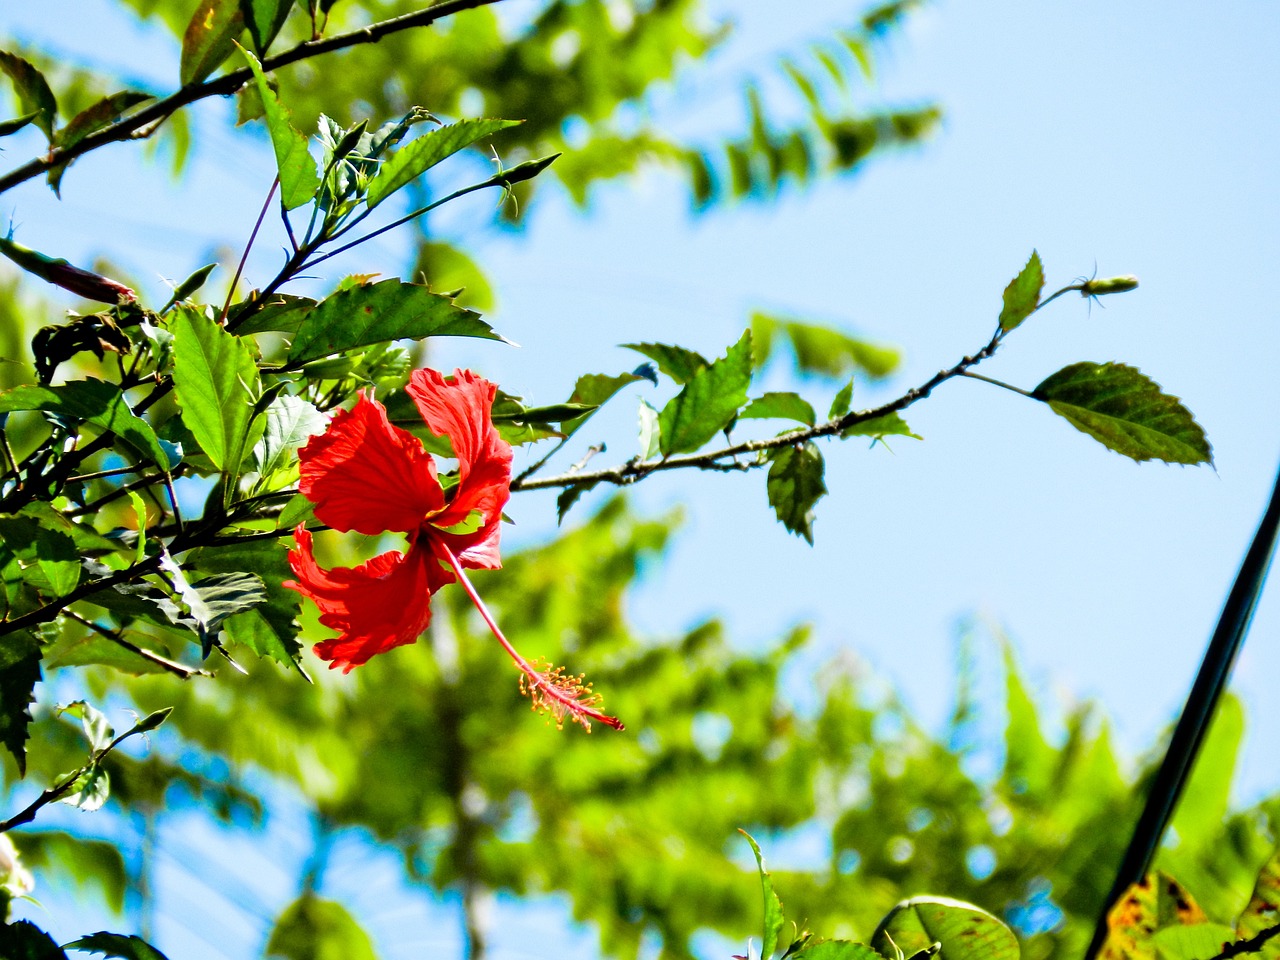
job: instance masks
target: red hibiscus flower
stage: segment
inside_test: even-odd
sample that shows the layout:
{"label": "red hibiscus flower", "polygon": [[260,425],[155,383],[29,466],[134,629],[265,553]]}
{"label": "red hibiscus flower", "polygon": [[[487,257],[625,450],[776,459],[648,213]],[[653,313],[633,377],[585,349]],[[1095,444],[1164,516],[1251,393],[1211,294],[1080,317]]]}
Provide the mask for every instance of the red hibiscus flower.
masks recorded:
{"label": "red hibiscus flower", "polygon": [[492,425],[490,413],[497,386],[469,371],[456,371],[451,379],[433,370],[415,370],[406,389],[432,434],[449,439],[458,462],[457,481],[446,489],[439,480],[435,462],[413,435],[389,423],[384,406],[361,392],[352,411],[338,410],[325,433],[312,438],[300,452],[300,492],[314,504],[315,517],[334,530],[374,535],[391,530],[408,534],[409,551],[385,553],[356,568],[322,569],[313,558],[311,533],[300,525],[295,531],[296,548],[287,557],[297,579],[284,583],[317,603],[322,624],[338,631],[338,637],[315,644],[314,653],[345,672],[394,647],[414,642],[430,623],[430,596],[447,583],[459,582],[503,647],[521,670],[521,689],[532,698],[534,709],[548,712],[560,725],[566,717],[589,729],[592,719],[622,730],[622,723],[596,709],[599,699],[581,679],[558,668],[541,670],[524,659],[507,640],[465,574],[464,568],[500,568],[499,546],[501,514],[510,494],[511,448]]}

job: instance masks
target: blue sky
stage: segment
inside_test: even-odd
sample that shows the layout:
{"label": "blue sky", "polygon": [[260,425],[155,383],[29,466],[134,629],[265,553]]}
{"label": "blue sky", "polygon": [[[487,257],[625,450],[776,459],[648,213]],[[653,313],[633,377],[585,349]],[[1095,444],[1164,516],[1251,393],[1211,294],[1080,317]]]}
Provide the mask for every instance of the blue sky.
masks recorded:
{"label": "blue sky", "polygon": [[[484,229],[466,236],[499,293],[493,324],[522,347],[445,343],[435,355],[440,366],[467,365],[538,401],[560,400],[578,372],[630,368],[639,358],[615,346],[631,339],[678,341],[712,356],[736,339],[754,307],[828,320],[905,350],[902,372],[887,388],[858,388],[867,405],[921,381],[987,341],[1005,284],[1037,247],[1053,289],[1089,273],[1139,275],[1142,288],[1091,310],[1078,297],[1063,298],[1019,330],[983,372],[1028,389],[1068,362],[1117,360],[1134,364],[1188,403],[1214,443],[1216,469],[1138,465],[1100,448],[1040,405],[977,382],[951,382],[907,414],[923,440],[869,450],[857,442],[827,446],[827,487],[812,549],[772,521],[761,476],[657,476],[635,490],[644,509],[684,506],[688,520],[668,564],[651,572],[630,609],[641,628],[667,634],[709,615],[724,616],[739,643],[763,646],[800,619],[818,624],[813,663],[847,649],[867,660],[929,723],[939,723],[950,705],[955,621],[975,611],[1007,630],[1047,703],[1099,699],[1130,756],[1146,750],[1180,705],[1274,478],[1280,441],[1273,278],[1280,248],[1277,182],[1280,11],[1262,2],[1205,7],[1142,3],[942,3],[930,5],[882,56],[882,96],[891,101],[939,100],[947,116],[941,133],[921,149],[875,161],[858,176],[791,193],[775,207],[751,203],[696,217],[677,178],[661,172],[599,189],[585,215],[552,189],[540,193],[521,236]],[[112,252],[144,277],[187,275],[216,244],[241,245],[274,170],[254,133],[224,131],[217,104],[197,116],[208,139],[182,188],[160,184],[129,145],[105,150],[69,171],[60,205],[35,183],[4,198],[25,244],[74,259]],[[708,139],[740,118],[735,83],[853,16],[841,4],[720,4],[740,31],[705,72],[654,98],[661,123]],[[1280,605],[1266,595],[1235,677],[1250,723],[1236,794],[1242,802],[1280,789]],[[105,2],[60,2],[0,10],[0,31],[33,37],[79,21],[59,42],[91,63],[125,63],[144,77],[177,74],[162,41],[114,20]],[[554,535],[554,497],[524,494],[513,505],[519,539]],[[554,910],[514,921],[495,957],[542,956],[519,923],[540,924],[558,937],[564,914]],[[626,402],[599,423],[612,462],[630,457],[635,408]],[[366,250],[359,269],[403,270],[404,248],[390,239]],[[486,218],[491,197],[454,213]]]}

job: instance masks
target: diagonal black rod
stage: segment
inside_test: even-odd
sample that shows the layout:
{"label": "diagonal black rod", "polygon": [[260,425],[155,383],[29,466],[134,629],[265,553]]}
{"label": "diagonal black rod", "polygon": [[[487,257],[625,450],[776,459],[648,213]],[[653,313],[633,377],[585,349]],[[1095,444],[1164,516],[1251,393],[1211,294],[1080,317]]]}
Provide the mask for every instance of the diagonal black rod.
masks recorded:
{"label": "diagonal black rod", "polygon": [[1280,529],[1280,478],[1279,474],[1270,500],[1231,589],[1164,758],[1149,791],[1146,802],[1099,918],[1085,958],[1096,957],[1107,935],[1107,914],[1127,889],[1144,877],[1168,826],[1243,643],[1267,576]]}

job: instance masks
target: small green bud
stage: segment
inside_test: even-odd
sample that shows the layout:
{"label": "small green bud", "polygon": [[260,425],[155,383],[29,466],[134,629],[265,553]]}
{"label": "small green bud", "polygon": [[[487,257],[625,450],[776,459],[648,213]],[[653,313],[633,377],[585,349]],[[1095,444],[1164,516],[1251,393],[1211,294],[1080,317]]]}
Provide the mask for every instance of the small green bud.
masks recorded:
{"label": "small green bud", "polygon": [[1136,289],[1139,285],[1138,277],[1131,275],[1123,275],[1112,277],[1082,281],[1080,288],[1081,295],[1085,297],[1124,293]]}

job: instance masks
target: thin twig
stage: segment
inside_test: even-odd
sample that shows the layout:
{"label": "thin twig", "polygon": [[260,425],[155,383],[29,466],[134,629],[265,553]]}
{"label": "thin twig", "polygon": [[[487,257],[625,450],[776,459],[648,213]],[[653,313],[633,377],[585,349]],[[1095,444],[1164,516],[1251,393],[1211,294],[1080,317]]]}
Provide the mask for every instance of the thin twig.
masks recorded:
{"label": "thin twig", "polygon": [[[94,133],[67,147],[55,148],[0,177],[0,193],[108,144],[133,138],[150,130],[181,108],[210,97],[231,95],[253,78],[252,72],[246,67],[200,83],[191,84]],[[366,43],[375,43],[387,36],[406,30],[430,25],[441,19],[469,9],[491,5],[501,0],[444,0],[427,8],[325,39],[306,41],[287,51],[261,61],[264,72],[273,70],[324,54]]]}
{"label": "thin twig", "polygon": [[1241,954],[1259,952],[1266,943],[1280,934],[1280,924],[1276,924],[1261,931],[1253,937],[1224,945],[1223,950],[1208,960],[1228,960]]}
{"label": "thin twig", "polygon": [[189,679],[194,676],[210,676],[209,672],[190,667],[162,656],[152,651],[134,644],[128,640],[118,631],[111,630],[70,610],[67,615],[71,619],[96,632],[108,640],[177,676],[184,680]]}
{"label": "thin twig", "polygon": [[231,281],[224,304],[219,317],[220,324],[225,322],[237,286],[241,277],[249,255],[261,227],[266,217],[271,202],[280,184],[279,175],[274,178],[270,189],[255,223]]}

